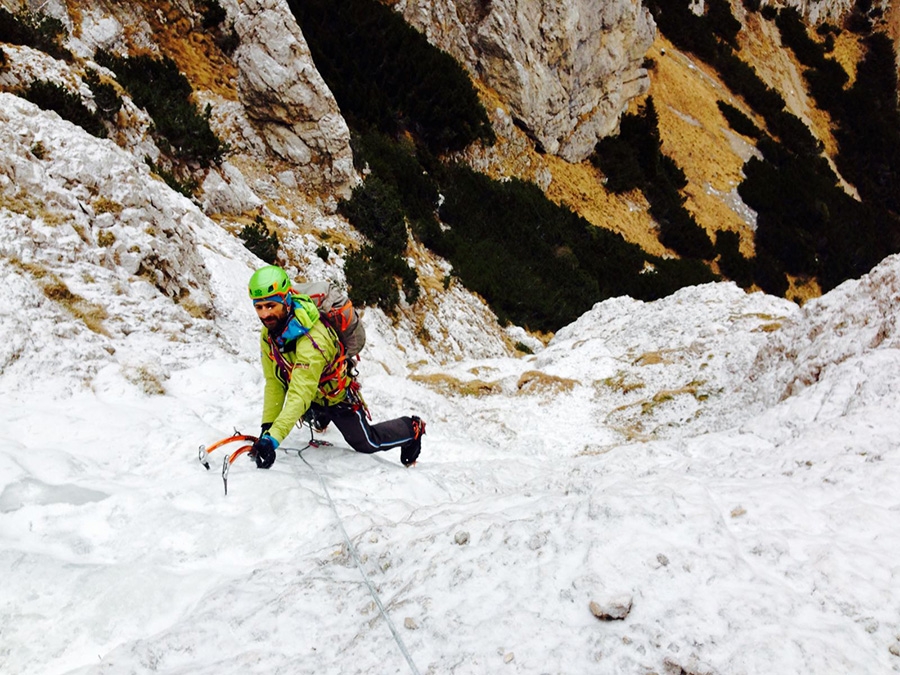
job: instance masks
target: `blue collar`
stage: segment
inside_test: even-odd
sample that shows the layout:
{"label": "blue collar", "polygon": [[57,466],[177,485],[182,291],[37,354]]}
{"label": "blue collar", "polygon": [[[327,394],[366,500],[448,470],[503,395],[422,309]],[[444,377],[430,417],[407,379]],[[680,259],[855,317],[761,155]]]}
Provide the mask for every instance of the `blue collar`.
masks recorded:
{"label": "blue collar", "polygon": [[279,335],[270,335],[280,352],[284,350],[287,344],[292,342],[308,333],[309,329],[302,325],[293,312],[293,305],[288,308],[291,313],[291,317],[286,324],[284,328]]}

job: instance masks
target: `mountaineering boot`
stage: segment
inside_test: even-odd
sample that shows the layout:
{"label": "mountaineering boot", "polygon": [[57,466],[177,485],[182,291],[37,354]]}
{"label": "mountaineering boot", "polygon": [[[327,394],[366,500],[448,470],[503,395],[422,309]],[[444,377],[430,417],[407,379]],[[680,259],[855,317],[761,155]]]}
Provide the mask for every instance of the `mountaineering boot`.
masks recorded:
{"label": "mountaineering boot", "polygon": [[411,421],[412,425],[413,439],[401,447],[401,461],[403,465],[408,467],[415,464],[421,450],[421,436],[425,434],[425,422],[416,416],[412,416]]}

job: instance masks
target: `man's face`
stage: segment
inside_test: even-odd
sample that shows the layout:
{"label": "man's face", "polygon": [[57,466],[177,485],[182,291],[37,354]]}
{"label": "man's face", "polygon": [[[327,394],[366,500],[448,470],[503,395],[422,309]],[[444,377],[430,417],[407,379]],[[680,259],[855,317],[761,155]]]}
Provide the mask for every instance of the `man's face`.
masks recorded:
{"label": "man's face", "polygon": [[271,331],[278,328],[283,322],[287,315],[287,306],[275,298],[271,300],[263,300],[255,303],[254,307],[260,320],[267,329]]}

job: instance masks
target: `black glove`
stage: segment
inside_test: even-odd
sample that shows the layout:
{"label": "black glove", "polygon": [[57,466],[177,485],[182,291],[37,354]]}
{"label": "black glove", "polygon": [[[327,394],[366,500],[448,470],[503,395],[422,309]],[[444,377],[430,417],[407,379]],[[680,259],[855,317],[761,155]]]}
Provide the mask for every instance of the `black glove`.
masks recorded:
{"label": "black glove", "polygon": [[255,460],[258,468],[263,469],[267,469],[275,462],[276,456],[276,449],[279,445],[278,441],[268,434],[263,434],[253,445],[251,452],[255,456]]}
{"label": "black glove", "polygon": [[271,422],[266,422],[261,425],[261,427],[259,437],[261,437],[266,434],[267,431],[272,427],[273,423]]}

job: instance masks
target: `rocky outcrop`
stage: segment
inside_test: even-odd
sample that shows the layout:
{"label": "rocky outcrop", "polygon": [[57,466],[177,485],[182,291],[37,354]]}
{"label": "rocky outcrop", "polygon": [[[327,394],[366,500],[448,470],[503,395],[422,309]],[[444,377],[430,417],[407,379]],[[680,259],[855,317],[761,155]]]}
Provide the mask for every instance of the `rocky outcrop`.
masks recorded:
{"label": "rocky outcrop", "polygon": [[[834,23],[838,23],[850,13],[857,4],[856,0],[777,0],[762,0],[761,6],[769,5],[779,7],[784,6],[795,7],[812,25],[828,21]],[[887,13],[890,8],[890,0],[873,0],[870,4],[873,11],[880,13]],[[705,2],[699,0],[694,7],[697,13],[704,11]],[[739,19],[745,10],[739,6],[734,6],[733,11]]]}
{"label": "rocky outcrop", "polygon": [[[784,5],[795,7],[801,14],[807,17],[811,23],[817,23],[821,21],[833,20],[837,20],[841,18],[851,10],[855,4],[855,0],[783,0]],[[775,3],[763,1],[763,5]]]}
{"label": "rocky outcrop", "polygon": [[656,34],[651,15],[638,0],[432,0],[428,2],[398,1],[394,7],[412,25],[424,33],[432,43],[454,56],[496,92],[509,106],[514,117],[546,151],[573,162],[582,160],[592,151],[598,139],[613,133],[629,100],[648,91],[650,81],[641,63]]}
{"label": "rocky outcrop", "polygon": [[[229,16],[225,23],[240,41],[232,57],[238,70],[237,85],[240,103],[193,81],[195,101],[202,107],[209,103],[216,133],[236,152],[270,164],[284,162],[277,169],[294,173],[293,182],[309,192],[348,196],[354,177],[349,130],[328,87],[315,68],[307,44],[285,0],[223,0],[219,3]],[[177,28],[168,33],[160,27],[180,23],[190,29],[199,28],[200,17],[193,2],[179,0],[165,11],[151,3],[80,3],[73,0],[49,0],[40,4],[39,12],[61,20],[69,36],[65,44],[79,59],[90,61],[98,48],[122,55],[139,53],[162,54],[167,50],[155,42],[165,35],[178,36]],[[232,213],[240,204],[225,205],[223,212]],[[131,131],[126,141],[132,146],[143,138],[134,139]],[[223,173],[222,180],[230,187],[232,178]],[[202,54],[191,54],[191,58],[202,58]],[[148,154],[155,160],[159,151]]]}
{"label": "rocky outcrop", "polygon": [[272,153],[294,166],[303,185],[348,194],[354,173],[349,130],[333,96],[313,64],[307,44],[296,22],[284,0],[234,0],[221,3],[228,11],[240,43],[233,57],[239,69],[239,91],[242,104]]}
{"label": "rocky outcrop", "polygon": [[[149,282],[165,297],[189,303],[203,315],[214,315],[213,296],[203,258],[204,232],[210,225],[194,204],[154,177],[144,161],[108,141],[95,138],[79,127],[16,96],[0,92],[0,197],[8,215],[0,242],[0,257],[19,261],[40,279],[55,275],[85,287],[127,285],[139,278]],[[215,245],[247,260],[253,257],[219,228]]]}

